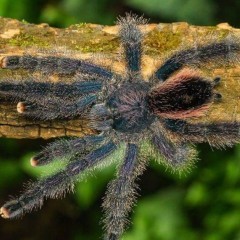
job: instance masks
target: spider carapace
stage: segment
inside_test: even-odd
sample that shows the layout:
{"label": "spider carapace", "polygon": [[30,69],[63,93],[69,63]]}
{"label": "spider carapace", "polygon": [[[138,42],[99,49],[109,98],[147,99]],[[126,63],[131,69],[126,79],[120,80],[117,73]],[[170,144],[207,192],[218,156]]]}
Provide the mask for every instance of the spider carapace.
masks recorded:
{"label": "spider carapace", "polygon": [[196,159],[196,152],[193,145],[197,143],[207,142],[211,145],[217,147],[230,146],[240,141],[239,129],[240,123],[236,121],[227,121],[196,123],[188,120],[203,116],[212,105],[221,100],[221,94],[215,90],[215,86],[221,83],[219,76],[212,79],[204,77],[197,69],[201,64],[215,63],[223,66],[223,62],[239,63],[240,46],[238,41],[232,37],[209,43],[180,50],[174,53],[163,62],[147,81],[143,80],[141,69],[143,52],[143,35],[139,26],[147,22],[142,18],[127,13],[126,17],[119,18],[119,35],[126,67],[126,72],[123,76],[90,61],[61,57],[38,57],[29,55],[17,56],[8,56],[2,59],[1,67],[14,70],[20,68],[48,73],[71,74],[76,73],[76,78],[71,84],[61,81],[57,83],[41,82],[31,79],[24,81],[4,80],[0,81],[0,96],[8,101],[17,102],[17,109],[20,114],[29,119],[46,121],[58,119],[70,119],[83,117],[89,121],[91,127],[97,130],[97,135],[56,140],[31,159],[32,166],[46,165],[54,161],[64,162],[64,167],[51,175],[43,178],[27,187],[25,191],[17,198],[6,202],[1,209],[1,215],[5,218],[16,218],[43,204],[44,199],[57,197],[74,188],[74,183],[80,179],[81,174],[93,171],[96,167],[108,165],[114,161],[113,153],[123,145],[125,153],[118,165],[116,178],[110,183],[103,203],[105,239],[116,240],[120,238],[128,222],[127,218],[136,198],[136,178],[141,175],[149,159],[145,151],[151,152],[161,162],[175,170],[184,169]]}

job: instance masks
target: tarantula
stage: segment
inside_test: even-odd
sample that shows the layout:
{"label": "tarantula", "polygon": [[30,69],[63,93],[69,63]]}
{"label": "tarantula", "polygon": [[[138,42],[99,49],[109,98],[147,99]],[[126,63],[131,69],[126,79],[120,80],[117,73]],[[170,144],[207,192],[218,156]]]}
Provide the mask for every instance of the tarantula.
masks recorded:
{"label": "tarantula", "polygon": [[[182,169],[196,159],[196,152],[192,144],[206,142],[215,147],[230,146],[240,141],[239,122],[194,123],[187,120],[204,115],[209,107],[217,101],[221,101],[221,94],[214,89],[220,82],[220,78],[208,79],[203,76],[195,69],[202,63],[230,61],[235,62],[240,51],[240,45],[234,39],[227,39],[192,48],[188,48],[175,53],[166,60],[154,73],[148,81],[144,81],[141,72],[143,34],[140,29],[139,24],[146,24],[143,18],[128,14],[123,18],[119,18],[119,36],[123,49],[126,66],[126,74],[121,76],[108,69],[87,61],[76,59],[49,56],[45,57],[38,57],[29,55],[17,56],[8,56],[3,59],[1,64],[3,68],[12,69],[22,68],[50,73],[55,72],[63,74],[77,74],[77,80],[70,84],[62,82],[57,83],[29,81],[0,81],[0,95],[9,100],[17,102],[17,111],[27,118],[41,120],[70,119],[84,116],[90,123],[91,127],[97,131],[99,135],[94,135],[55,141],[31,159],[31,165],[36,166],[48,164],[56,160],[65,160],[65,167],[53,174],[29,185],[21,196],[4,204],[1,209],[1,215],[5,218],[15,218],[43,204],[44,199],[57,197],[72,189],[80,174],[91,171],[100,165],[111,163],[112,155],[123,143],[125,147],[125,155],[119,164],[116,178],[109,185],[103,205],[105,216],[104,220],[105,230],[104,239],[115,240],[120,238],[127,223],[127,217],[136,199],[136,179],[143,171],[148,160],[146,153],[149,149],[159,157],[160,161],[175,169]],[[194,66],[194,69],[186,66]]]}

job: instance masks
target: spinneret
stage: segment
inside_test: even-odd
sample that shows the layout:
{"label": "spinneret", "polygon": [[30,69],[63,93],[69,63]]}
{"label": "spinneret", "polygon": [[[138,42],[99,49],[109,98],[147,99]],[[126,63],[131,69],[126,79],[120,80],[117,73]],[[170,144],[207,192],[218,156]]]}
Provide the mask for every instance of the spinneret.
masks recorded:
{"label": "spinneret", "polygon": [[[45,199],[59,197],[72,190],[76,181],[80,180],[82,175],[100,166],[104,166],[111,163],[111,156],[117,149],[121,149],[122,142],[126,147],[124,159],[119,163],[116,177],[109,185],[103,205],[104,213],[105,240],[119,240],[128,223],[128,215],[136,200],[136,178],[142,174],[149,159],[145,152],[150,149],[159,161],[177,172],[185,169],[196,160],[196,151],[193,144],[207,142],[212,146],[219,147],[231,146],[240,141],[240,122],[230,122],[194,123],[189,120],[204,115],[211,106],[221,101],[221,93],[216,92],[215,87],[221,83],[218,75],[213,79],[204,76],[195,69],[203,65],[215,63],[222,67],[228,62],[239,63],[240,45],[236,38],[231,38],[175,52],[158,68],[148,82],[144,81],[141,71],[144,34],[139,26],[147,22],[142,18],[129,14],[124,18],[119,18],[119,35],[126,64],[126,75],[120,76],[110,70],[92,62],[72,58],[48,56],[33,56],[29,55],[4,57],[0,64],[2,68],[11,69],[24,69],[31,72],[36,71],[49,75],[53,74],[74,76],[74,81],[70,83],[61,82],[57,83],[41,82],[33,78],[20,82],[9,79],[0,82],[0,98],[17,104],[17,110],[23,117],[45,121],[62,119],[85,118],[97,134],[93,136],[79,137],[61,140],[57,140],[49,145],[30,160],[32,166],[46,165],[56,161],[62,164],[61,170],[56,170],[53,174],[29,185],[25,191],[17,198],[9,201],[3,205],[0,211],[1,216],[5,218],[16,218],[36,208],[41,207]],[[142,146],[148,141],[147,149]]]}

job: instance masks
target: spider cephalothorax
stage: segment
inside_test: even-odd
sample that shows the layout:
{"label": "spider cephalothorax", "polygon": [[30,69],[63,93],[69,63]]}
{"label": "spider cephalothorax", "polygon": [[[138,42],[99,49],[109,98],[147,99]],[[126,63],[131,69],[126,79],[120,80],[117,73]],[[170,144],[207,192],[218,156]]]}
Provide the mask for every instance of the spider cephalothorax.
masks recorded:
{"label": "spider cephalothorax", "polygon": [[145,20],[128,14],[125,18],[120,18],[118,22],[120,26],[119,35],[123,50],[123,54],[126,65],[126,74],[122,77],[108,69],[84,60],[56,57],[39,57],[27,55],[19,56],[6,56],[1,63],[2,68],[14,69],[23,68],[27,70],[38,71],[50,74],[55,72],[61,74],[75,75],[75,81],[70,84],[62,82],[57,83],[39,82],[33,80],[20,82],[6,80],[0,81],[0,97],[10,101],[18,102],[17,107],[18,112],[28,118],[42,120],[67,119],[83,117],[88,120],[90,125],[99,135],[58,140],[49,145],[41,152],[31,159],[32,166],[44,165],[54,161],[64,161],[66,166],[53,175],[41,179],[37,182],[28,186],[24,193],[19,197],[4,204],[0,211],[3,218],[15,218],[34,208],[41,206],[46,197],[56,197],[73,188],[74,183],[78,180],[81,174],[93,170],[99,165],[103,166],[112,162],[113,153],[124,144],[125,154],[119,164],[116,179],[109,185],[103,206],[105,213],[105,239],[116,240],[120,238],[127,222],[127,217],[135,200],[136,179],[142,172],[148,160],[146,151],[153,153],[162,162],[176,170],[184,168],[196,158],[196,152],[192,145],[201,142],[209,142],[212,146],[221,147],[226,145],[230,146],[240,141],[239,122],[218,122],[198,124],[187,120],[204,115],[211,105],[221,100],[221,94],[214,89],[221,82],[219,77],[212,79],[204,77],[196,69],[199,65],[210,62],[221,63],[225,61],[238,62],[240,51],[240,46],[234,38],[210,43],[196,47],[182,50],[173,54],[155,71],[148,81],[144,81],[141,71],[143,48],[142,43],[143,35],[138,24],[144,24]]}
{"label": "spider cephalothorax", "polygon": [[117,131],[128,133],[136,133],[141,131],[149,126],[154,119],[154,116],[150,113],[147,102],[147,94],[150,90],[149,84],[142,82],[135,82],[133,83],[127,83],[123,85],[118,89],[110,95],[110,96],[107,100],[106,104],[111,110],[113,118],[113,123],[112,127]]}

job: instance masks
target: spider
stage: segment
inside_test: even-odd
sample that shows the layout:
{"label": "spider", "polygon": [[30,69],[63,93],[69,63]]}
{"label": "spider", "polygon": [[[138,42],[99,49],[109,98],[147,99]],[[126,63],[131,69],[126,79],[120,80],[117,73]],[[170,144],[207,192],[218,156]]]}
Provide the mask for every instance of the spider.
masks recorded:
{"label": "spider", "polygon": [[116,178],[110,183],[103,203],[104,215],[104,239],[113,240],[120,239],[128,223],[128,215],[135,202],[137,185],[136,180],[142,174],[149,159],[146,152],[152,152],[159,160],[174,170],[181,170],[194,162],[197,154],[194,147],[196,143],[208,142],[211,146],[218,147],[231,146],[240,141],[240,123],[236,121],[228,122],[196,123],[188,121],[204,115],[211,105],[221,101],[221,94],[216,91],[215,87],[221,83],[221,79],[217,76],[213,79],[205,78],[195,69],[202,63],[238,61],[236,57],[240,51],[240,46],[235,39],[226,39],[193,48],[188,48],[174,53],[155,71],[148,81],[144,81],[141,72],[143,49],[143,34],[138,26],[146,23],[145,19],[128,13],[125,17],[120,17],[118,21],[119,26],[119,34],[126,66],[126,74],[122,76],[92,62],[64,57],[38,57],[29,55],[19,56],[15,55],[4,57],[1,64],[3,68],[34,70],[47,73],[56,72],[63,74],[77,74],[76,80],[70,84],[62,82],[57,83],[30,81],[0,81],[0,95],[10,101],[17,102],[17,111],[27,118],[46,121],[58,119],[69,119],[83,117],[89,121],[91,126],[99,134],[80,137],[57,140],[49,145],[30,160],[32,166],[48,165],[54,161],[61,161],[65,163],[64,167],[51,175],[29,185],[23,193],[17,198],[6,202],[1,208],[1,217],[6,218],[16,218],[33,209],[42,206],[44,199],[58,197],[69,191],[73,190],[74,184],[82,174],[92,171],[98,167],[110,164],[114,159],[114,152],[122,146],[125,152],[123,158],[118,163]]}

